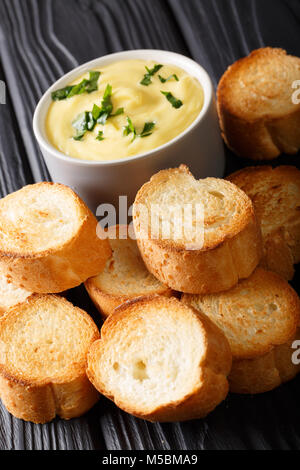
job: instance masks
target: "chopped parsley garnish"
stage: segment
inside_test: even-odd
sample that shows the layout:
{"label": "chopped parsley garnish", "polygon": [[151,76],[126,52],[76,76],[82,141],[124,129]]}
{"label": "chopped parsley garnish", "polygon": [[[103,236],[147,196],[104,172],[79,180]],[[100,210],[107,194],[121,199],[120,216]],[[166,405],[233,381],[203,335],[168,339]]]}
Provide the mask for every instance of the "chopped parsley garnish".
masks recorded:
{"label": "chopped parsley garnish", "polygon": [[91,112],[81,112],[72,123],[72,125],[77,132],[75,136],[74,137],[75,140],[81,140],[87,131],[92,131],[94,128],[96,123],[94,120]]}
{"label": "chopped parsley garnish", "polygon": [[160,75],[158,75],[159,79],[162,82],[160,83],[165,83],[169,81],[173,78],[177,81],[179,81],[179,79],[177,75],[175,74],[170,75],[168,78],[165,78]]}
{"label": "chopped parsley garnish", "polygon": [[114,117],[120,115],[124,113],[124,108],[118,108],[116,112],[110,115],[110,117]]}
{"label": "chopped parsley garnish", "polygon": [[123,135],[126,136],[130,135],[132,133],[133,135],[132,142],[134,141],[136,137],[146,137],[151,135],[152,133],[151,131],[153,130],[155,126],[155,122],[146,122],[143,129],[141,133],[137,133],[136,129],[133,124],[131,119],[127,116],[127,126],[125,126],[123,131]]}
{"label": "chopped parsley garnish", "polygon": [[51,93],[52,100],[55,101],[63,100],[79,94],[86,93],[84,92],[90,93],[98,89],[98,80],[100,75],[100,71],[89,71],[89,79],[84,79],[79,83],[75,85],[71,85],[64,87],[66,88],[59,89]]}
{"label": "chopped parsley garnish", "polygon": [[139,135],[141,137],[146,137],[152,134],[152,132],[150,132],[154,129],[155,125],[155,122],[146,122],[142,131]]}
{"label": "chopped parsley garnish", "polygon": [[99,131],[97,136],[96,139],[96,140],[101,141],[105,140],[104,139],[103,135],[103,131]]}
{"label": "chopped parsley garnish", "polygon": [[137,132],[136,134],[136,130],[133,124],[131,119],[127,116],[127,126],[124,127],[123,134],[124,136],[128,136],[129,134],[133,133],[133,137],[132,141],[136,138]]}
{"label": "chopped parsley garnish", "polygon": [[108,116],[112,113],[113,107],[111,100],[112,92],[112,86],[108,84],[106,87],[101,104],[101,113],[104,113],[108,115]]}
{"label": "chopped parsley garnish", "polygon": [[108,84],[105,90],[101,104],[101,108],[95,104],[94,104],[92,112],[93,117],[99,125],[100,124],[105,125],[106,121],[109,117],[113,117],[121,114],[125,111],[124,110],[123,108],[118,108],[116,112],[112,115],[113,107],[111,100],[112,93],[112,89],[111,85]]}
{"label": "chopped parsley garnish", "polygon": [[94,104],[93,107],[92,111],[92,115],[95,120],[97,120],[100,115],[101,111],[101,109],[98,105]]}
{"label": "chopped parsley garnish", "polygon": [[95,121],[99,124],[105,125],[107,118],[111,115],[113,108],[112,102],[111,101],[112,89],[111,85],[108,84],[106,87],[101,104],[101,108],[95,104],[94,104],[92,112],[93,117]]}
{"label": "chopped parsley garnish", "polygon": [[152,83],[151,78],[153,76],[164,66],[160,64],[156,64],[152,69],[150,69],[146,66],[147,73],[144,76],[140,83],[141,84],[145,86],[147,86],[151,84]]}
{"label": "chopped parsley garnish", "polygon": [[183,104],[181,100],[174,97],[171,92],[169,92],[161,91],[162,94],[166,96],[167,100],[171,103],[173,107],[177,109],[181,107]]}
{"label": "chopped parsley garnish", "polygon": [[[87,131],[92,131],[96,124],[104,125],[109,117],[113,117],[121,114],[124,112],[124,108],[120,108],[112,115],[113,105],[111,100],[112,92],[112,87],[108,84],[106,87],[100,107],[94,103],[92,111],[87,111],[79,114],[75,119],[71,125],[76,129],[77,133],[74,137],[75,140],[81,140],[84,135]],[[98,139],[99,133],[96,140],[104,140],[102,139]]]}
{"label": "chopped parsley garnish", "polygon": [[100,76],[101,73],[98,71],[90,71],[89,74],[89,78],[88,83],[87,82],[85,88],[88,94],[94,91],[98,90],[98,80]]}

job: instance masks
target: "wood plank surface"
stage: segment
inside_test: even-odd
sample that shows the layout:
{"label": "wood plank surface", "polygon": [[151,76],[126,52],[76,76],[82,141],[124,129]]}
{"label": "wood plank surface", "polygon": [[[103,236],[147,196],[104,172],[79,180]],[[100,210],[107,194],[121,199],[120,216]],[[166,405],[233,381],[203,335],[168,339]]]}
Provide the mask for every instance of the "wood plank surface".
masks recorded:
{"label": "wood plank surface", "polygon": [[[32,116],[38,100],[49,85],[63,74],[81,63],[111,52],[139,48],[160,48],[185,54],[195,59],[209,71],[216,86],[220,77],[228,65],[251,50],[266,45],[283,47],[290,53],[300,56],[300,0],[27,0],[0,0],[0,79],[5,81],[7,88],[7,103],[0,106],[0,196],[4,195],[34,181],[45,180],[49,177],[32,131]],[[179,424],[150,424],[125,414],[104,398],[84,417],[67,422],[57,419],[47,425],[35,425],[15,419],[1,405],[0,410],[0,449],[253,449],[300,449],[300,409],[299,404],[300,382],[299,378],[272,392],[257,397],[231,395],[207,419]],[[70,299],[99,319],[83,288],[79,288],[70,293]],[[250,163],[239,159],[226,150],[228,172]],[[275,162],[298,165],[299,156],[281,158]],[[299,283],[299,271],[293,284],[296,288]]]}

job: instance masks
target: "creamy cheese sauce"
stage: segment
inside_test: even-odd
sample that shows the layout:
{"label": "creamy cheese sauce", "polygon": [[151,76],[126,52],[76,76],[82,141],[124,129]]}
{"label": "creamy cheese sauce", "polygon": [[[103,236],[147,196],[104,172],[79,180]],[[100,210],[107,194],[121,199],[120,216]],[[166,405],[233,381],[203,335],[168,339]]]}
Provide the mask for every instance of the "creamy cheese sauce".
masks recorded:
{"label": "creamy cheese sauce", "polygon": [[[202,88],[198,80],[176,66],[170,65],[164,65],[151,79],[152,83],[146,87],[140,83],[146,71],[145,66],[152,69],[157,62],[138,60],[124,60],[105,66],[93,69],[101,72],[98,82],[98,90],[91,93],[85,93],[51,103],[46,120],[46,133],[51,144],[59,150],[71,157],[87,160],[102,161],[109,161],[128,157],[152,150],[168,142],[180,134],[192,124],[199,114],[203,106],[204,97]],[[105,125],[97,124],[91,132],[87,132],[81,140],[77,141],[73,138],[76,132],[71,123],[79,114],[86,111],[92,111],[94,103],[100,107],[104,92],[108,84],[112,86],[112,94],[113,114],[119,108],[124,108],[124,113],[108,119]],[[151,135],[143,138],[138,137],[132,140],[133,134],[123,135],[124,128],[127,124],[127,116],[130,118],[138,134],[141,133],[146,122],[156,122]],[[181,100],[183,104],[179,109],[174,108],[161,91],[171,92],[174,97]],[[174,74],[179,78],[178,82],[173,78],[163,84],[159,79],[159,75],[166,78]],[[88,72],[73,81],[70,85],[78,84],[82,79],[89,78]],[[99,131],[103,131],[103,141],[96,140]]]}

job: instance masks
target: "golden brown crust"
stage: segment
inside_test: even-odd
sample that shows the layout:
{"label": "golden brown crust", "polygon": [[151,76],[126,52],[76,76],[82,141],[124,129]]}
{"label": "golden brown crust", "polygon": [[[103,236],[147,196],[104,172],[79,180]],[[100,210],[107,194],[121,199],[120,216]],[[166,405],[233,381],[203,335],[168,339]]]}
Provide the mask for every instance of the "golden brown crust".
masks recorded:
{"label": "golden brown crust", "polygon": [[96,307],[104,318],[108,317],[121,304],[129,300],[139,297],[153,295],[162,295],[169,297],[173,295],[173,291],[167,286],[162,284],[148,272],[143,262],[135,240],[130,237],[129,228],[127,225],[117,226],[110,227],[110,232],[116,238],[110,238],[110,242],[113,254],[111,258],[107,261],[105,268],[100,274],[87,280],[84,284],[89,295]]}
{"label": "golden brown crust", "polygon": [[[115,313],[106,320],[101,331],[101,340],[96,341],[91,347],[88,356],[88,366],[87,373],[90,380],[99,391],[113,401],[123,410],[140,418],[152,421],[168,422],[173,421],[182,421],[204,417],[211,411],[226,397],[228,390],[227,376],[231,367],[231,354],[229,345],[222,332],[205,316],[193,309],[182,305],[176,298],[155,297],[146,297],[127,302],[116,309]],[[107,377],[99,377],[98,372],[102,355],[113,336],[125,331],[125,335],[130,335],[132,330],[136,336],[142,324],[142,312],[146,311],[149,307],[157,309],[157,329],[167,314],[164,309],[169,309],[169,315],[175,315],[176,310],[180,309],[180,315],[183,322],[188,318],[194,317],[201,331],[200,340],[202,335],[202,346],[204,350],[192,389],[178,400],[156,406],[144,406],[144,409],[136,403],[125,398],[120,393],[114,392],[108,387],[106,381]],[[193,369],[190,374],[196,374]]]}
{"label": "golden brown crust", "polygon": [[[259,262],[261,248],[260,243],[260,234],[255,220],[241,236],[229,240],[213,250],[204,252],[194,251],[174,251],[167,248],[163,248],[153,240],[138,240],[138,245],[145,263],[150,272],[154,275],[162,282],[168,285],[175,290],[187,293],[196,294],[205,294],[223,291],[229,289],[237,283],[239,279],[249,277]],[[247,257],[244,256],[247,251]]]}
{"label": "golden brown crust", "polygon": [[90,297],[100,314],[105,318],[112,314],[117,307],[128,300],[128,297],[124,296],[114,296],[101,291],[89,278],[84,284],[87,291]]}
{"label": "golden brown crust", "polygon": [[10,308],[20,303],[25,301],[28,297],[32,295],[32,293],[13,284],[10,279],[8,279],[6,275],[0,270],[0,316],[6,312]]}
{"label": "golden brown crust", "polygon": [[86,412],[99,400],[99,395],[87,378],[85,374],[83,374],[71,383],[61,384],[48,384],[37,386],[24,385],[18,381],[11,378],[10,379],[0,372],[0,397],[8,411],[17,418],[36,423],[46,423],[53,420],[57,415],[64,419],[69,419],[83,415]]}
{"label": "golden brown crust", "polygon": [[300,58],[288,56],[285,50],[267,47],[253,51],[250,55],[237,61],[226,70],[219,83],[217,94],[217,105],[222,135],[227,144],[237,155],[256,160],[269,160],[277,157],[283,152],[291,154],[296,154],[300,147],[300,136],[299,132],[300,120],[300,106],[292,103],[291,99],[293,91],[292,82],[298,78],[300,67]]}
{"label": "golden brown crust", "polygon": [[294,340],[300,339],[300,332],[298,328],[297,333],[291,341],[282,345],[276,346],[268,353],[263,355],[258,358],[248,359],[233,360],[232,369],[228,379],[230,386],[230,391],[234,393],[249,394],[254,394],[267,392],[292,379],[300,372],[300,365],[292,363],[292,355],[294,350],[291,346]]}
{"label": "golden brown crust", "polygon": [[[80,416],[91,408],[99,400],[99,395],[86,376],[85,367],[85,361],[76,362],[76,358],[63,375],[58,374],[56,378],[50,379],[42,374],[38,378],[30,374],[30,365],[34,359],[34,353],[23,352],[28,356],[28,370],[24,371],[18,364],[10,364],[6,362],[5,345],[6,337],[1,339],[2,354],[0,368],[0,397],[9,412],[18,418],[36,423],[45,423],[50,421],[57,415],[64,419],[68,419]],[[45,309],[52,305],[52,299],[55,303],[54,308],[58,305],[67,311],[73,308],[76,313],[74,320],[81,317],[82,324],[77,327],[82,328],[84,323],[89,330],[90,339],[86,346],[86,351],[91,343],[98,339],[100,335],[95,324],[87,313],[72,305],[62,297],[33,295],[27,301],[8,310],[1,319],[0,327],[2,331],[4,327],[11,328],[15,318],[21,315],[25,308],[35,308],[35,304]],[[50,357],[45,357],[45,361],[51,361]],[[10,342],[15,341],[12,336]]]}
{"label": "golden brown crust", "polygon": [[[249,198],[244,198],[245,194],[235,193],[236,186],[232,185],[229,190],[232,195],[232,204],[239,204],[239,195],[242,199],[243,215],[224,232],[218,227],[218,242],[198,250],[188,250],[172,240],[162,240],[151,237],[140,230],[141,222],[136,210],[134,210],[134,225],[137,235],[137,242],[144,261],[149,271],[163,283],[175,290],[188,293],[212,293],[228,289],[235,285],[240,278],[248,278],[258,264],[262,254],[262,244],[260,228],[255,216],[253,206]],[[166,178],[172,179],[172,174],[189,171],[182,165],[179,169],[165,170],[156,175],[140,189],[135,200],[134,207],[147,202],[147,195],[151,190],[151,186],[156,186]]]}
{"label": "golden brown crust", "polygon": [[257,217],[261,225],[264,248],[264,253],[260,264],[267,269],[276,272],[286,279],[291,280],[294,274],[294,265],[300,261],[300,172],[296,167],[283,165],[275,168],[266,165],[262,166],[245,168],[234,173],[226,178],[235,184],[243,190],[252,200]]}
{"label": "golden brown crust", "polygon": [[260,393],[270,390],[291,379],[300,371],[300,366],[292,364],[292,355],[294,351],[291,347],[291,343],[300,336],[300,302],[299,297],[286,281],[274,273],[257,268],[250,278],[242,281],[232,289],[223,293],[203,296],[183,295],[182,302],[197,308],[205,314],[220,327],[229,340],[233,356],[232,370],[229,376],[230,390],[237,393]]}
{"label": "golden brown crust", "polygon": [[[115,309],[117,309],[120,305],[124,303],[140,297],[144,297],[144,293],[140,293],[140,295],[130,296],[121,295],[119,296],[104,292],[100,288],[96,286],[92,279],[88,279],[84,284],[87,291],[90,297],[101,315],[105,318],[109,316],[114,313]],[[158,295],[162,295],[166,297],[170,297],[173,295],[173,291],[169,288],[165,287],[158,291],[152,294],[154,296]]]}
{"label": "golden brown crust", "polygon": [[[133,212],[134,229],[137,238],[152,238],[159,245],[168,246],[170,250],[179,251],[186,250],[186,245],[194,243],[184,234],[180,237],[166,238],[161,240],[159,227],[151,227],[149,223],[152,216],[152,203],[155,212],[162,208],[166,211],[171,210],[173,206],[189,204],[195,207],[198,203],[203,205],[204,231],[203,237],[198,240],[196,235],[195,243],[200,242],[202,246],[202,251],[215,249],[225,241],[238,235],[245,230],[253,218],[254,212],[253,206],[249,197],[235,185],[224,179],[216,178],[207,178],[196,180],[185,164],[181,164],[179,167],[162,170],[153,175],[139,190],[134,201]],[[173,197],[171,201],[156,201],[163,194],[163,199],[173,190]],[[202,216],[194,214],[195,221]],[[143,215],[147,216],[147,223],[143,219]],[[143,208],[147,209],[144,215]],[[188,193],[187,198],[184,193]],[[169,216],[166,212],[164,216]]]}
{"label": "golden brown crust", "polygon": [[[71,192],[78,206],[82,221],[79,229],[72,239],[60,246],[43,251],[30,253],[18,251],[12,252],[7,252],[0,248],[0,267],[15,284],[30,291],[40,293],[57,293],[79,285],[88,278],[97,274],[103,269],[107,260],[111,256],[111,251],[108,240],[101,240],[97,235],[97,220],[81,199],[66,186],[55,184],[60,190],[63,196],[63,191]],[[55,183],[37,183],[32,190],[38,191],[42,185],[52,185]]]}

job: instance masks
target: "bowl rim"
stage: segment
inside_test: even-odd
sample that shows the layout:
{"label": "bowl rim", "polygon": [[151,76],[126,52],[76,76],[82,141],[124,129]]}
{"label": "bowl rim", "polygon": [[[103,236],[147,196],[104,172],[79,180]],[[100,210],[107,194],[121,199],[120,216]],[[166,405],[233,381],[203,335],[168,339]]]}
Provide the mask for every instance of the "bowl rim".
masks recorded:
{"label": "bowl rim", "polygon": [[[40,147],[53,157],[71,164],[79,166],[112,166],[124,164],[135,160],[147,158],[177,143],[178,141],[183,139],[198,126],[207,113],[209,109],[214,96],[214,91],[212,81],[208,73],[202,66],[192,59],[184,55],[170,51],[157,49],[135,49],[133,50],[127,50],[101,56],[84,63],[74,68],[65,74],[52,84],[41,97],[35,109],[33,117],[33,129],[35,137]],[[160,146],[142,153],[123,158],[110,160],[90,160],[77,158],[67,155],[54,147],[44,135],[46,130],[42,131],[44,127],[47,112],[50,105],[49,100],[51,96],[51,92],[60,87],[66,86],[68,83],[92,68],[100,66],[103,62],[107,65],[120,60],[133,59],[152,60],[155,54],[165,58],[165,63],[176,65],[186,71],[184,64],[197,71],[203,77],[195,77],[202,86],[204,95],[204,103],[196,119],[182,132],[169,141]],[[47,111],[44,110],[47,106]]]}

